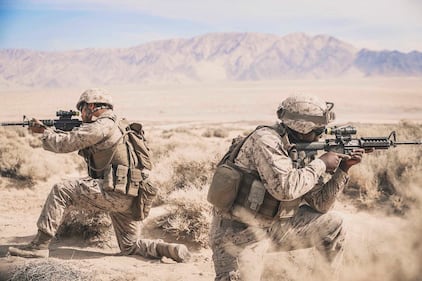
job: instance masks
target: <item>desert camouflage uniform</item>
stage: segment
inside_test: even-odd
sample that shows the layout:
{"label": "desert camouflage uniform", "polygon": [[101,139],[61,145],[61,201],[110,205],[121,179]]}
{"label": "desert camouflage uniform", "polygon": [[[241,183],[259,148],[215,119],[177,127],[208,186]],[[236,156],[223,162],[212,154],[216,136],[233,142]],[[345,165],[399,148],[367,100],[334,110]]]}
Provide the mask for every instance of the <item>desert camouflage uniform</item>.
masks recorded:
{"label": "desert camouflage uniform", "polygon": [[[118,242],[122,254],[135,254],[147,257],[160,257],[157,253],[156,246],[161,240],[140,239],[141,221],[135,221],[132,219],[131,206],[133,197],[125,194],[120,191],[113,191],[109,184],[105,184],[103,179],[94,179],[90,177],[73,180],[68,180],[55,185],[52,189],[46,201],[37,223],[38,228],[45,233],[54,236],[61,222],[65,212],[69,206],[74,206],[80,209],[91,210],[97,210],[109,212]],[[81,127],[70,132],[64,133],[59,133],[55,132],[51,129],[47,129],[44,133],[42,139],[44,149],[58,153],[65,153],[79,150],[89,147],[94,150],[109,148],[121,139],[122,134],[115,124],[116,117],[111,110],[107,110],[95,122],[89,123],[83,123]]]}
{"label": "desert camouflage uniform", "polygon": [[259,280],[261,272],[257,267],[262,266],[263,254],[267,251],[285,251],[302,248],[316,247],[330,262],[341,249],[344,238],[344,231],[342,227],[342,218],[333,212],[327,212],[333,204],[337,195],[344,187],[348,180],[348,175],[339,168],[325,184],[322,176],[326,169],[324,162],[319,159],[312,160],[302,156],[304,162],[301,169],[295,169],[292,162],[279,134],[275,130],[268,128],[261,128],[254,132],[245,142],[235,160],[235,164],[248,170],[257,171],[267,191],[275,198],[282,201],[277,216],[271,220],[255,214],[245,208],[236,205],[231,212],[223,212],[215,209],[210,235],[210,243],[213,250],[213,258],[216,274],[215,280]]}

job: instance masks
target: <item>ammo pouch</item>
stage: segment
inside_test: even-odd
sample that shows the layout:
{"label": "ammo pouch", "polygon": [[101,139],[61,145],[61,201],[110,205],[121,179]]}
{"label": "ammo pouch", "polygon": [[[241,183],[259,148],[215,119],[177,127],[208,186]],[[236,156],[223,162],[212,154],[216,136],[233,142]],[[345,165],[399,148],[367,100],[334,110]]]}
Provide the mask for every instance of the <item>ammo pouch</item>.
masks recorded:
{"label": "ammo pouch", "polygon": [[132,169],[126,166],[122,165],[112,165],[113,177],[113,189],[122,193],[129,195],[134,196],[134,197],[138,195],[138,190],[141,186],[143,181],[142,172],[140,169],[132,168]]}
{"label": "ammo pouch", "polygon": [[280,201],[276,199],[271,195],[266,190],[261,180],[254,175],[250,173],[244,173],[242,180],[242,184],[234,203],[235,205],[239,205],[248,209],[255,213],[271,219],[276,216],[280,205]]}
{"label": "ammo pouch", "polygon": [[128,180],[128,173],[129,169],[127,166],[121,165],[114,165],[112,166],[113,172],[113,185],[114,189],[123,193],[126,193],[127,190],[129,185]]}
{"label": "ammo pouch", "polygon": [[279,209],[280,201],[276,199],[267,192],[263,184],[257,175],[244,171],[240,168],[226,163],[218,166],[213,177],[208,193],[207,200],[217,208],[223,211],[229,211],[233,205],[239,205],[265,217],[272,218],[276,215]]}
{"label": "ammo pouch", "polygon": [[137,221],[145,219],[147,217],[152,206],[153,201],[157,194],[158,189],[152,185],[148,178],[148,176],[139,169],[135,168],[131,168],[121,165],[113,166],[113,183],[115,191],[119,191],[133,197],[132,204],[131,203],[132,218]]}
{"label": "ammo pouch", "polygon": [[232,206],[237,196],[241,181],[242,177],[242,173],[232,165],[224,164],[218,166],[213,177],[207,196],[207,200],[212,204],[218,208],[224,211],[228,211]]}

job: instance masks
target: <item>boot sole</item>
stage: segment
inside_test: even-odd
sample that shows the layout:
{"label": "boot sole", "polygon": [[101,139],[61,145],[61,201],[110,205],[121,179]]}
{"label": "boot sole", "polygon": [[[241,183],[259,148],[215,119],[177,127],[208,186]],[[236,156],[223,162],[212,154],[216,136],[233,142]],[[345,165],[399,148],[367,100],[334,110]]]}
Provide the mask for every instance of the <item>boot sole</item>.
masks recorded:
{"label": "boot sole", "polygon": [[48,249],[44,250],[25,250],[13,247],[9,247],[8,252],[11,256],[17,256],[27,258],[48,258],[49,256],[49,251]]}
{"label": "boot sole", "polygon": [[189,251],[185,245],[179,245],[174,248],[174,251],[170,251],[172,258],[176,261],[180,263],[188,262],[191,256],[190,252]]}

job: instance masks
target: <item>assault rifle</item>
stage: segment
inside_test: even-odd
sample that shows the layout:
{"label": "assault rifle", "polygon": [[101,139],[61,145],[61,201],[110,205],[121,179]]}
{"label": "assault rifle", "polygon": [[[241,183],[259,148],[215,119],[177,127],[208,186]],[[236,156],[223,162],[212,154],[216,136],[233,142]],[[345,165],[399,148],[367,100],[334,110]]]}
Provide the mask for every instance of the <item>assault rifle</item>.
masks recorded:
{"label": "assault rifle", "polygon": [[396,141],[396,132],[392,131],[388,137],[370,137],[352,138],[357,132],[356,128],[352,126],[334,127],[325,129],[325,133],[331,135],[335,135],[335,138],[329,138],[322,142],[300,143],[296,143],[296,149],[299,151],[304,151],[311,154],[316,154],[318,150],[330,151],[338,153],[347,154],[358,148],[369,150],[376,149],[374,150],[388,149],[391,147],[395,147],[398,145],[422,145],[422,140],[408,141]]}
{"label": "assault rifle", "polygon": [[[71,110],[68,111],[60,110],[56,112],[56,116],[60,119],[52,119],[40,120],[45,126],[50,127],[54,127],[59,130],[66,131],[71,131],[73,128],[78,127],[82,124],[82,121],[78,119],[72,118],[74,116],[78,116],[80,112]],[[22,122],[10,122],[0,123],[1,126],[33,126],[34,121],[30,120],[24,115]]]}

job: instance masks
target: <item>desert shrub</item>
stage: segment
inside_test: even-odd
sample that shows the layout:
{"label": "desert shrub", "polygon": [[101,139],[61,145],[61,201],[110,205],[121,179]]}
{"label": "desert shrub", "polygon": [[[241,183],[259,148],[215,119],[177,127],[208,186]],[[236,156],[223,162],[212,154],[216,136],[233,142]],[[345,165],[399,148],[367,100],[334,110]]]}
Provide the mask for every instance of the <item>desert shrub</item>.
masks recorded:
{"label": "desert shrub", "polygon": [[83,165],[83,160],[74,153],[63,155],[59,155],[46,151],[41,148],[41,142],[38,136],[31,135],[25,130],[21,128],[0,128],[0,176],[14,179],[22,181],[28,181],[45,180],[54,175],[62,175],[80,170]]}
{"label": "desert shrub", "polygon": [[[361,164],[354,167],[350,170],[351,179],[346,193],[362,206],[373,207],[382,203],[391,208],[392,212],[401,213],[407,210],[414,200],[409,186],[416,183],[420,183],[419,175],[422,174],[422,147],[401,147],[392,148],[387,151],[377,151],[368,156],[366,154]],[[422,134],[421,128],[410,123],[399,123],[401,124],[388,126],[384,125],[369,125],[365,126],[359,130],[361,135],[372,136],[387,136],[391,130],[397,130],[400,134],[400,139],[418,139]]]}
{"label": "desert shrub", "polygon": [[157,219],[157,224],[163,231],[172,235],[179,240],[183,240],[192,241],[203,247],[208,247],[208,235],[210,227],[211,215],[211,206],[206,201],[206,190],[199,190],[193,187],[183,190],[179,190],[172,193],[168,200],[170,211],[165,215]]}
{"label": "desert shrub", "polygon": [[66,215],[61,224],[56,235],[58,238],[77,237],[84,241],[88,245],[104,248],[105,247],[110,247],[113,235],[112,228],[112,223],[109,215],[103,212],[95,211],[88,211],[75,209],[71,209]]}
{"label": "desert shrub", "polygon": [[9,281],[48,281],[52,280],[71,281],[75,281],[94,280],[93,274],[81,270],[80,266],[72,265],[68,263],[51,259],[39,261],[33,262],[29,262],[17,267]]}
{"label": "desert shrub", "polygon": [[213,164],[208,161],[199,161],[192,160],[188,161],[182,161],[174,163],[173,171],[173,175],[172,179],[175,187],[179,189],[184,188],[188,186],[195,186],[200,187],[204,185],[209,182],[212,176]]}
{"label": "desert shrub", "polygon": [[209,128],[205,130],[205,132],[201,135],[204,137],[208,137],[227,138],[229,135],[228,131],[226,129],[220,128]]}
{"label": "desert shrub", "polygon": [[168,195],[175,190],[189,186],[194,186],[201,188],[209,183],[216,164],[221,157],[224,150],[228,145],[227,140],[215,139],[205,139],[195,133],[204,129],[200,128],[198,129],[192,129],[190,136],[184,132],[178,132],[174,131],[174,135],[169,139],[164,139],[159,136],[162,134],[155,132],[152,136],[151,148],[155,156],[158,150],[161,157],[155,157],[154,164],[150,177],[159,190],[158,197],[154,204],[161,204],[165,203]]}
{"label": "desert shrub", "polygon": [[171,129],[161,131],[161,137],[167,139],[168,139],[174,136],[174,135],[178,135],[183,134],[189,136],[193,136],[194,134],[191,128],[179,127]]}
{"label": "desert shrub", "polygon": [[167,157],[177,148],[177,144],[175,143],[167,143],[159,145],[155,144],[150,144],[150,148],[152,152],[152,158],[153,164],[159,161],[160,161],[161,158]]}

